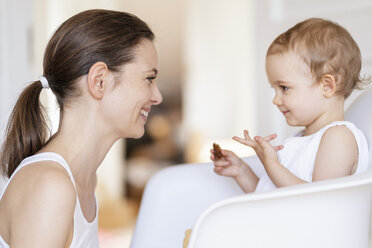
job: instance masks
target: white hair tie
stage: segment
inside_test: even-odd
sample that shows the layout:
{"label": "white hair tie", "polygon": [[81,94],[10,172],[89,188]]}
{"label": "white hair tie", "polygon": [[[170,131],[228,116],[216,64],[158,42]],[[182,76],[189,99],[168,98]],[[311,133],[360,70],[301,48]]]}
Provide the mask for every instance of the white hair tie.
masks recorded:
{"label": "white hair tie", "polygon": [[39,79],[39,80],[41,83],[43,88],[47,88],[46,89],[50,88],[48,81],[44,76],[40,76]]}

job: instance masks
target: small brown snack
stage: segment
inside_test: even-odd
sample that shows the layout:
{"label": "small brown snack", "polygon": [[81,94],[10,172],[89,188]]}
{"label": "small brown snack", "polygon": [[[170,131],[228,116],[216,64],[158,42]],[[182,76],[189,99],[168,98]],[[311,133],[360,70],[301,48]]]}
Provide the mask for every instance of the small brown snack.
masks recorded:
{"label": "small brown snack", "polygon": [[223,158],[224,156],[221,151],[221,149],[219,145],[215,143],[213,143],[214,156],[216,160]]}

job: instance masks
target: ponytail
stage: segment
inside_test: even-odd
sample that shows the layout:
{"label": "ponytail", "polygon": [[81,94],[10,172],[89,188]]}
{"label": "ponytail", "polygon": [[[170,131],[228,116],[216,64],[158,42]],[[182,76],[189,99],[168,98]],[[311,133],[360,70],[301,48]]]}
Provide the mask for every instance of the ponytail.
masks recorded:
{"label": "ponytail", "polygon": [[41,104],[39,99],[42,88],[40,81],[35,81],[24,90],[17,101],[13,111],[10,116],[7,127],[4,142],[1,149],[0,156],[0,168],[4,175],[11,176],[23,159],[34,154],[42,148],[50,134],[45,118],[45,109]]}

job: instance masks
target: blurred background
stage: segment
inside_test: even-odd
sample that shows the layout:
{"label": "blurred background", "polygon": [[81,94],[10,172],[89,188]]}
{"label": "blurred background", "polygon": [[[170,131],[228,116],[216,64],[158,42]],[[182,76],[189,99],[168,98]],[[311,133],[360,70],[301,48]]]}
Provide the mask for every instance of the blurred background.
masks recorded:
{"label": "blurred background", "polygon": [[[18,96],[24,87],[42,74],[42,63],[43,53],[48,40],[54,31],[64,20],[81,11],[94,8],[110,9],[130,12],[147,22],[157,36],[155,42],[159,57],[159,72],[158,83],[164,99],[163,103],[153,109],[147,123],[145,136],[138,140],[127,139],[117,142],[110,151],[98,172],[99,181],[97,189],[97,197],[99,202],[100,240],[102,248],[128,247],[135,222],[143,190],[148,179],[158,170],[180,163],[203,162],[209,160],[209,150],[215,141],[223,148],[231,149],[241,156],[251,155],[252,151],[232,141],[232,135],[242,136],[244,129],[248,129],[252,135],[264,135],[276,132],[278,136],[277,144],[298,130],[288,127],[280,112],[271,103],[273,95],[265,75],[264,64],[266,50],[274,38],[298,22],[310,17],[321,17],[333,20],[344,26],[359,44],[363,59],[362,74],[371,74],[372,68],[372,0],[213,0],[44,0],[0,0],[0,134],[2,139],[9,115]],[[58,109],[52,94],[46,92],[43,97],[54,131],[58,128]],[[355,92],[347,101],[346,108],[359,93]],[[0,179],[0,189],[6,179]]]}

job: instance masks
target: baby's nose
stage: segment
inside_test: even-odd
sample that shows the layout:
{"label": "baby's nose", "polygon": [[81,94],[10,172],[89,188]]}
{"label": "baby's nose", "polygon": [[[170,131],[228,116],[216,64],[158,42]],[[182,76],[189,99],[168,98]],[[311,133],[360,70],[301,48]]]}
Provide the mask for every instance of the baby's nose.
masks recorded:
{"label": "baby's nose", "polygon": [[274,105],[278,106],[282,104],[281,98],[276,94],[275,95],[272,101]]}

